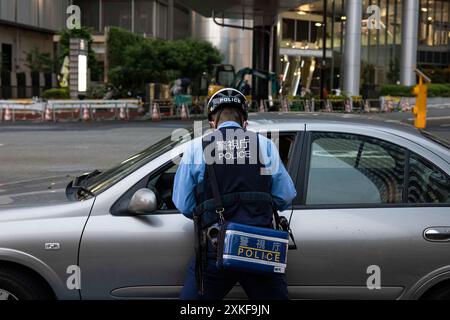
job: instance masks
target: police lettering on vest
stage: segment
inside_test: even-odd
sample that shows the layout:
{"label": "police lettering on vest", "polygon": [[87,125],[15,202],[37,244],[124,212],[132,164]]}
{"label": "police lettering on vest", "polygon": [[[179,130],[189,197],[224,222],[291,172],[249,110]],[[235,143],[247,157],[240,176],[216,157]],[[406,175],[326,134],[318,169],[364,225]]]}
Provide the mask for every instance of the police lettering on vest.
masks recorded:
{"label": "police lettering on vest", "polygon": [[[203,146],[205,165],[210,165],[214,167],[220,190],[223,195],[232,193],[253,191],[265,193],[270,197],[272,180],[270,176],[261,174],[261,169],[264,168],[264,161],[260,160],[259,139],[258,134],[252,131],[248,131],[236,126],[237,127],[224,127],[219,129],[204,137]],[[240,201],[236,201],[225,208],[225,218],[231,222],[241,223],[253,226],[257,226],[266,227],[271,225],[273,214],[271,204],[263,201],[244,202]],[[196,198],[198,203],[202,203],[213,198],[212,189],[209,180],[207,170],[205,170],[205,176],[202,183],[197,186]],[[218,217],[214,209],[204,213],[204,217]]]}

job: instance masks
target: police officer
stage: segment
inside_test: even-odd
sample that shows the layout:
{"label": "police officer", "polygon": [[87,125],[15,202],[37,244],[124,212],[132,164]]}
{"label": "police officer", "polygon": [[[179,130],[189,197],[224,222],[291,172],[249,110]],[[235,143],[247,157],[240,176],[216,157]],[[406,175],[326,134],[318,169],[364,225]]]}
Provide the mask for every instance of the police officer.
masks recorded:
{"label": "police officer", "polygon": [[[215,93],[209,100],[207,106],[210,126],[216,130],[202,138],[195,139],[187,146],[174,180],[173,201],[176,207],[187,217],[192,219],[195,211],[203,210],[203,216],[210,220],[206,223],[204,232],[208,235],[207,251],[205,267],[202,271],[202,294],[199,293],[198,269],[201,262],[194,258],[190,264],[180,298],[188,300],[207,299],[223,299],[238,281],[250,299],[288,299],[287,284],[284,274],[260,274],[245,272],[237,272],[219,269],[216,265],[216,247],[214,236],[207,234],[217,226],[218,217],[214,209],[205,209],[204,203],[214,201],[207,166],[213,166],[225,210],[224,215],[225,220],[260,227],[271,227],[273,220],[273,210],[284,210],[288,208],[296,193],[292,180],[281,162],[277,148],[271,140],[259,134],[246,130],[247,124],[246,98],[240,91],[230,88],[224,88]],[[253,199],[245,199],[239,195],[249,191],[265,197]]]}

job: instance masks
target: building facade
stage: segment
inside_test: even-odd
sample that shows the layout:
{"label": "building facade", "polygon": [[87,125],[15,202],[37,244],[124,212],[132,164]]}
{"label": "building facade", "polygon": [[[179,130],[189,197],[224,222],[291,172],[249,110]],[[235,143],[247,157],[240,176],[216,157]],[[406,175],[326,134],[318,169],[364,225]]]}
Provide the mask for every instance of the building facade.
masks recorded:
{"label": "building facade", "polygon": [[[362,94],[368,96],[376,95],[381,85],[391,83],[412,84],[415,80],[414,71],[416,67],[424,71],[436,82],[450,82],[450,0],[336,0],[290,1],[291,10],[264,12],[264,1],[253,4],[253,10],[243,21],[236,15],[220,21],[238,28],[222,27],[215,23],[207,11],[229,4],[236,7],[236,2],[224,0],[222,5],[184,0],[0,0],[1,97],[21,97],[37,95],[45,88],[55,86],[55,75],[32,73],[27,63],[27,54],[34,49],[56,58],[58,37],[54,35],[64,28],[67,16],[66,9],[71,3],[81,7],[81,24],[93,29],[94,39],[93,48],[100,61],[105,61],[105,29],[110,26],[117,26],[147,37],[161,39],[181,39],[190,37],[208,40],[224,54],[224,63],[234,64],[236,70],[246,67],[271,71],[278,74],[282,84],[282,94],[297,95],[310,91],[319,95],[321,87],[329,91],[338,88],[352,95]],[[268,87],[265,82],[257,83],[260,88]],[[195,11],[206,7],[201,15]],[[218,16],[227,14],[225,8]]]}
{"label": "building facade", "polygon": [[34,50],[40,53],[47,54],[52,58],[56,55],[52,36],[65,25],[66,17],[66,10],[70,0],[0,0],[0,74],[0,98],[22,98],[40,95],[44,89],[49,88],[56,85],[56,76],[51,70],[46,72],[32,72],[27,60],[27,55]]}
{"label": "building facade", "polygon": [[[446,0],[362,0],[358,1],[346,0],[326,1],[326,8],[323,1],[308,1],[291,11],[281,14],[278,25],[280,29],[279,42],[278,71],[284,80],[284,90],[291,95],[299,94],[303,90],[311,90],[317,94],[320,87],[320,68],[323,56],[323,33],[325,28],[326,37],[325,44],[326,50],[325,77],[324,81],[326,89],[345,89],[344,78],[348,79],[357,72],[353,71],[346,73],[345,56],[354,59],[351,51],[359,51],[359,75],[359,85],[357,90],[365,96],[375,95],[381,85],[401,83],[410,85],[416,78],[402,81],[402,70],[411,69],[415,66],[430,75],[434,82],[450,82],[450,1]],[[349,21],[349,3],[355,3],[359,10],[356,21],[362,21],[359,30],[359,44],[355,43],[349,35],[349,45],[346,49],[346,32]],[[411,33],[416,47],[411,49],[403,44],[408,40],[407,32]],[[412,51],[416,52],[409,66],[402,66]],[[324,11],[326,18],[325,25],[323,18]],[[374,19],[379,12],[379,19]],[[407,23],[412,23],[411,29]],[[359,25],[353,22],[353,26]]]}

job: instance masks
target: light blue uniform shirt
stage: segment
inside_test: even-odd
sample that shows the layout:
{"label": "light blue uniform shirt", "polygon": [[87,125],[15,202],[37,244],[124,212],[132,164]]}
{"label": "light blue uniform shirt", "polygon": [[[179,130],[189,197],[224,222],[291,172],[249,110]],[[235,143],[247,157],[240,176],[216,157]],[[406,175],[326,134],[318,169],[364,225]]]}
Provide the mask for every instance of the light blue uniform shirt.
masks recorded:
{"label": "light blue uniform shirt", "polygon": [[[187,217],[192,218],[194,209],[197,205],[195,196],[196,186],[202,182],[204,178],[205,166],[202,143],[201,137],[188,142],[174,180],[173,194],[172,199],[177,209]],[[279,156],[278,150],[273,141],[259,134],[259,145],[265,168],[270,168],[272,180],[271,192],[274,204],[279,211],[284,210],[288,208],[296,195],[296,191],[291,178],[287,172]],[[219,125],[219,128],[240,126],[237,122],[231,121],[226,121]]]}

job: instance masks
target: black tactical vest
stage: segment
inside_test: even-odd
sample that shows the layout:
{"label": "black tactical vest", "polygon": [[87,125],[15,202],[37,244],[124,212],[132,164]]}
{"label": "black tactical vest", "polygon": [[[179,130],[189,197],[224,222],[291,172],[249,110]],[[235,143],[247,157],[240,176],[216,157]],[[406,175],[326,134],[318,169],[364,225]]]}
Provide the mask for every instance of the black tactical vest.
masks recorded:
{"label": "black tactical vest", "polygon": [[[223,127],[206,136],[203,140],[203,147],[205,166],[212,166],[216,176],[224,207],[224,216],[227,221],[262,227],[271,227],[273,215],[271,192],[271,176],[262,174],[265,167],[261,159],[258,134],[254,132],[245,130],[239,127]],[[218,221],[218,215],[214,206],[213,195],[207,168],[205,167],[204,181],[197,186],[196,195],[197,204],[196,213],[202,215],[202,226],[206,227]]]}

